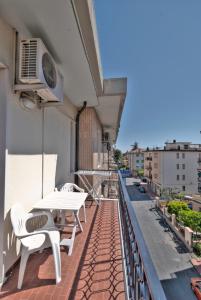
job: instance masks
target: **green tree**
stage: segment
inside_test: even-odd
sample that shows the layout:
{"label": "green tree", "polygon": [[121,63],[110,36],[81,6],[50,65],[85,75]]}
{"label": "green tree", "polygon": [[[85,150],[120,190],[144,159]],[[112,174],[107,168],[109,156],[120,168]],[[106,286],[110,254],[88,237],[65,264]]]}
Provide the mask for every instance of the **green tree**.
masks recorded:
{"label": "green tree", "polygon": [[184,225],[185,226],[190,227],[193,231],[197,232],[201,232],[201,213],[196,211],[188,210],[180,210],[178,214],[178,221],[183,223]]}
{"label": "green tree", "polygon": [[120,164],[122,161],[122,154],[121,150],[117,149],[115,149],[114,152],[114,159],[116,164]]}
{"label": "green tree", "polygon": [[132,146],[132,150],[134,150],[138,149],[138,142],[135,141],[133,145],[130,146]]}
{"label": "green tree", "polygon": [[144,176],[144,169],[138,169],[137,171],[137,175],[140,176]]}
{"label": "green tree", "polygon": [[167,204],[168,210],[168,212],[171,214],[175,214],[177,217],[179,213],[181,210],[189,210],[187,203],[180,201],[171,201]]}
{"label": "green tree", "polygon": [[184,199],[185,194],[181,192],[179,193],[174,195],[175,199],[179,199],[180,200]]}

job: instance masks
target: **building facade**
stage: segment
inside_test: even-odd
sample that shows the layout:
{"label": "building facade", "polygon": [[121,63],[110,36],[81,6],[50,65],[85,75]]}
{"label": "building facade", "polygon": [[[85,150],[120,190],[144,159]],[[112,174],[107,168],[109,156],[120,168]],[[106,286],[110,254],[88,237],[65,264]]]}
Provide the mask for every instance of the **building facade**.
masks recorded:
{"label": "building facade", "polygon": [[[0,142],[0,222],[1,226],[0,239],[0,284],[3,284],[6,273],[20,256],[20,245],[13,234],[10,218],[10,210],[13,204],[19,202],[25,207],[26,211],[30,211],[35,203],[53,190],[57,184],[74,181],[74,171],[79,168],[88,169],[98,168],[105,169],[108,149],[103,141],[103,135],[107,131],[108,143],[113,145],[116,140],[126,93],[126,78],[104,80],[102,76],[100,56],[96,31],[95,14],[94,16],[92,1],[42,1],[36,0],[32,1],[4,1],[0,1]],[[43,98],[39,97],[41,86],[28,84],[24,85],[19,79],[19,49],[20,41],[34,38],[41,39],[46,47],[63,79],[63,86],[60,91],[63,99],[62,103],[55,103],[48,101],[43,102]]]}
{"label": "building facade", "polygon": [[200,171],[201,145],[195,145],[190,143],[180,142],[173,141],[172,143],[168,142],[163,149],[148,149],[144,154],[144,169],[145,175],[150,181],[153,190],[158,194],[160,194],[164,191],[168,193],[175,192],[183,192],[187,194],[196,194],[200,192],[200,180],[199,173]]}
{"label": "building facade", "polygon": [[142,170],[144,170],[144,150],[139,148],[137,148],[137,149],[129,151],[128,152],[128,166],[131,171],[131,172],[133,176],[137,176],[139,171]]}

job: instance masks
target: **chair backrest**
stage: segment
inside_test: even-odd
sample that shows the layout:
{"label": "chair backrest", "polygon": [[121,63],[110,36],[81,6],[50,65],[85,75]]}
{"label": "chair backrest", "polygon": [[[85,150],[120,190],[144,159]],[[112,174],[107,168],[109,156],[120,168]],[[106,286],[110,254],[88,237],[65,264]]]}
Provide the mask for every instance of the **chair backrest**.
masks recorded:
{"label": "chair backrest", "polygon": [[25,224],[25,218],[27,214],[24,210],[23,206],[19,203],[16,203],[11,209],[10,215],[11,217],[11,221],[13,228],[13,230],[16,236],[19,237],[26,231]]}
{"label": "chair backrest", "polygon": [[61,191],[72,192],[74,191],[74,185],[71,183],[66,183],[62,185],[59,190]]}

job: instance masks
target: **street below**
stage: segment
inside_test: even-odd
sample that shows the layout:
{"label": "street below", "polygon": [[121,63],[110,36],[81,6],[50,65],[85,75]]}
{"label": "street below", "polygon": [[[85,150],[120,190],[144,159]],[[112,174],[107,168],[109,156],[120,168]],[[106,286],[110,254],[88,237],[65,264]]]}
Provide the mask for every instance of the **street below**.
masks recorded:
{"label": "street below", "polygon": [[143,235],[152,259],[154,265],[168,300],[195,300],[196,298],[190,286],[190,281],[191,277],[200,277],[190,262],[191,255],[183,244],[167,226],[164,222],[163,219],[156,210],[151,196],[147,193],[141,193],[133,184],[132,178],[126,178],[127,189]]}

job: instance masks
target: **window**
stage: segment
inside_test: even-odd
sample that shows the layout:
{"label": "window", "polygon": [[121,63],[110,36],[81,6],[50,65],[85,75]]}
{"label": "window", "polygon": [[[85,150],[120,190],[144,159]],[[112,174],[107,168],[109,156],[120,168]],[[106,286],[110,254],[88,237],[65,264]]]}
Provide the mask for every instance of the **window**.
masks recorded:
{"label": "window", "polygon": [[185,191],[185,186],[182,186],[182,190]]}
{"label": "window", "polygon": [[136,154],[136,157],[139,157],[139,154]]}
{"label": "window", "polygon": [[179,169],[179,164],[177,164],[177,169]]}
{"label": "window", "polygon": [[184,160],[185,157],[185,153],[182,153],[182,157]]}
{"label": "window", "polygon": [[185,175],[182,175],[182,179],[185,180]]}
{"label": "window", "polygon": [[158,153],[155,152],[154,154],[154,158],[157,158],[158,157]]}
{"label": "window", "polygon": [[182,164],[182,169],[185,169],[185,164]]}
{"label": "window", "polygon": [[144,160],[141,160],[141,163],[144,163]]}
{"label": "window", "polygon": [[179,175],[177,175],[177,182],[179,179]]}
{"label": "window", "polygon": [[139,160],[136,160],[136,163],[139,163]]}
{"label": "window", "polygon": [[179,153],[176,153],[176,156],[178,160],[179,158]]}

